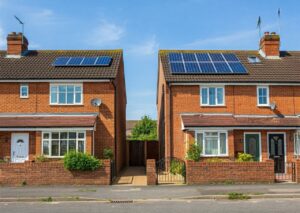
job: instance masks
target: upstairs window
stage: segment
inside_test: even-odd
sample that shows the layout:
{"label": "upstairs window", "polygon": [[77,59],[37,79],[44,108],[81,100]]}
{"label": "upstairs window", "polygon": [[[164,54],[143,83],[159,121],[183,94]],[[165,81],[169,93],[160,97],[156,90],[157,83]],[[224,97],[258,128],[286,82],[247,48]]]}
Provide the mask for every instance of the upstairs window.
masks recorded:
{"label": "upstairs window", "polygon": [[224,87],[201,87],[201,105],[204,106],[220,106],[224,105]]}
{"label": "upstairs window", "polygon": [[54,84],[50,86],[50,104],[55,105],[75,105],[82,104],[82,85],[80,84]]}
{"label": "upstairs window", "polygon": [[258,86],[257,89],[257,98],[258,106],[268,106],[269,104],[269,87],[267,86]]}
{"label": "upstairs window", "polygon": [[20,87],[20,98],[28,98],[29,96],[29,88],[27,84],[22,84]]}

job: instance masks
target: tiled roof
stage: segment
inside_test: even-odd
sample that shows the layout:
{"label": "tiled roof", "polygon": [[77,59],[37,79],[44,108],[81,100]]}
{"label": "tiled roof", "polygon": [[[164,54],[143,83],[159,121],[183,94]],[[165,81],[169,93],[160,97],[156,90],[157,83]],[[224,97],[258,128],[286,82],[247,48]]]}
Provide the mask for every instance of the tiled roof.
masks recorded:
{"label": "tiled roof", "polygon": [[[214,83],[221,82],[235,82],[254,83],[258,82],[275,83],[300,83],[300,51],[281,51],[281,59],[266,59],[260,56],[258,51],[217,50],[218,51],[204,50],[161,50],[159,53],[159,57],[162,63],[163,70],[165,78],[167,82],[180,82],[184,83],[191,82],[216,82]],[[232,53],[236,54],[248,71],[248,74],[172,74],[170,70],[168,58],[168,53],[171,52],[193,53],[204,52],[211,52]],[[252,64],[248,62],[248,56],[257,56],[262,62],[257,64]]]}
{"label": "tiled roof", "polygon": [[[120,63],[122,59],[122,50],[39,50],[37,51],[29,51],[24,57],[18,58],[6,58],[6,51],[0,51],[0,80],[20,80],[59,79],[113,79],[116,77]],[[111,66],[105,67],[55,67],[51,65],[57,57],[62,57],[64,56],[110,56],[113,58]]]}
{"label": "tiled roof", "polygon": [[22,117],[18,116],[16,117],[11,116],[7,117],[0,117],[0,128],[38,128],[38,127],[42,128],[57,127],[55,128],[62,127],[94,127],[96,120],[96,116],[26,116]]}
{"label": "tiled roof", "polygon": [[183,115],[181,116],[184,128],[199,127],[258,127],[256,128],[263,127],[300,127],[300,118],[296,117],[282,117],[284,118],[276,117],[237,117],[230,115],[204,115]]}

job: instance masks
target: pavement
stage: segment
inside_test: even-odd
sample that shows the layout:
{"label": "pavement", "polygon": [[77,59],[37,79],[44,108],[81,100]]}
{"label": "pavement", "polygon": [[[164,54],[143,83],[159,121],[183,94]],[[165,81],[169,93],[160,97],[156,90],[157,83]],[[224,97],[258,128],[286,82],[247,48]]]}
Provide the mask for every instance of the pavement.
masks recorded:
{"label": "pavement", "polygon": [[115,184],[119,185],[136,186],[146,186],[147,184],[146,168],[144,167],[126,167],[121,173],[119,177],[117,177],[114,183]]}
{"label": "pavement", "polygon": [[0,187],[0,202],[34,201],[40,201],[49,197],[53,200],[58,201],[92,201],[115,202],[151,201],[178,200],[189,200],[212,199],[228,199],[228,194],[234,192],[245,194],[255,199],[264,198],[300,198],[300,184],[262,184],[238,185],[232,184],[234,185],[170,185],[148,186],[124,186],[120,185],[106,186],[35,186],[13,187]]}
{"label": "pavement", "polygon": [[129,203],[112,203],[90,202],[39,202],[33,203],[29,202],[21,203],[23,202],[13,203],[0,203],[0,213],[39,213],[43,212],[48,213],[56,212],[73,213],[80,213],[84,212],[95,213],[103,212],[112,213],[128,212],[133,213],[162,213],[160,212],[169,213],[176,213],[203,212],[218,213],[222,212],[227,213],[251,213],[255,212],[274,213],[284,212],[293,213],[298,213],[300,208],[300,199],[282,199],[278,200],[272,199],[262,199],[258,200],[252,199],[251,200],[241,201],[217,200],[198,200],[176,201],[164,201],[158,202],[152,201],[148,201]]}

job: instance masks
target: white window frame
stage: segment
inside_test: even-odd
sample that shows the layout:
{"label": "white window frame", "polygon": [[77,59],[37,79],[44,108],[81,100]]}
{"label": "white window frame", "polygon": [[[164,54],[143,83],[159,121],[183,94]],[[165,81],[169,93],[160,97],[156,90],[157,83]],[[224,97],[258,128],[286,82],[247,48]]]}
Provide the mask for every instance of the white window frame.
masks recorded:
{"label": "white window frame", "polygon": [[[200,86],[200,105],[203,106],[216,107],[221,106],[225,106],[225,86],[217,86],[211,85],[213,86]],[[214,88],[215,90],[215,100],[216,104],[214,105],[209,104],[209,88]],[[217,98],[218,100],[217,94],[217,90],[218,88],[222,88],[223,94],[222,93],[223,97],[223,103],[219,104]],[[205,88],[207,89],[207,95],[208,101],[207,99],[207,104],[205,104],[203,103],[202,94],[202,89]]]}
{"label": "white window frame", "polygon": [[[23,98],[21,99],[25,98],[29,98],[29,85],[27,84],[21,84],[20,87],[20,98]],[[25,88],[26,88],[27,94],[28,95],[23,96],[22,93],[22,89]]]}
{"label": "white window frame", "polygon": [[[53,84],[49,84],[49,104],[52,105],[64,105],[62,106],[69,105],[83,105],[83,84],[81,83],[51,83]],[[52,104],[51,100],[51,87],[52,87],[55,86],[57,87],[57,94],[59,94],[59,90],[58,92],[59,86],[74,86],[74,89],[76,86],[80,86],[81,88],[81,101],[80,103],[76,103],[76,93],[74,90],[74,103],[63,103],[59,103],[59,95],[57,95],[56,103],[53,102]],[[66,102],[67,102],[67,97],[66,98]],[[66,94],[67,95],[67,91]]]}
{"label": "white window frame", "polygon": [[[78,151],[78,141],[84,141],[84,153],[86,153],[86,131],[80,131],[64,130],[56,131],[52,130],[54,131],[43,131],[42,133],[41,150],[41,154],[44,155],[44,151],[43,149],[44,145],[44,141],[48,140],[49,142],[48,147],[49,151],[49,155],[45,155],[45,157],[50,158],[62,158],[65,156],[60,156],[60,133],[63,132],[76,132],[76,151]],[[59,134],[59,139],[55,139],[59,141],[58,145],[58,149],[59,155],[57,156],[53,156],[51,155],[52,151],[52,133],[54,132]],[[80,133],[84,133],[84,138],[80,139],[78,138],[78,134]],[[49,139],[44,139],[44,134],[47,133],[49,134]],[[67,149],[69,149],[69,143],[67,146]],[[68,137],[67,141],[69,142],[70,139]]]}
{"label": "white window frame", "polygon": [[[267,86],[257,86],[257,106],[269,106],[269,86],[265,85]],[[267,103],[265,104],[260,104],[259,101],[259,89],[266,89],[267,92],[266,97],[267,95],[266,99],[267,97]]]}
{"label": "white window frame", "polygon": [[[228,143],[228,131],[220,130],[196,130],[195,133],[195,140],[196,144],[200,144],[199,143],[197,140],[197,134],[203,134],[202,149],[201,156],[204,157],[227,157],[229,156]],[[209,155],[205,154],[205,133],[207,133],[208,132],[217,132],[218,134],[218,153],[216,156],[215,154]],[[221,154],[220,151],[220,133],[225,133],[226,137],[226,152],[225,154]]]}

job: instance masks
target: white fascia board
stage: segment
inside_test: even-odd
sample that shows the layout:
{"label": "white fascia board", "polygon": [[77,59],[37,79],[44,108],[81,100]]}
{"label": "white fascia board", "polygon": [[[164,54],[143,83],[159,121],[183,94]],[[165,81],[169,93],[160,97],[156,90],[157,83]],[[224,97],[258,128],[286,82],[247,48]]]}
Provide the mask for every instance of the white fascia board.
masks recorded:
{"label": "white fascia board", "polygon": [[193,131],[201,129],[202,130],[300,130],[300,127],[183,127],[185,128],[181,130],[193,130]]}
{"label": "white fascia board", "polygon": [[67,113],[58,113],[54,114],[50,113],[36,113],[32,114],[28,113],[24,114],[15,113],[17,114],[11,113],[0,113],[0,117],[69,117],[67,116],[76,117],[85,117],[96,116],[100,114],[98,113],[90,113],[86,114],[74,113],[75,114]]}
{"label": "white fascia board", "polygon": [[196,82],[192,83],[186,82],[188,83],[169,83],[170,86],[197,86],[210,85],[219,86],[217,85],[224,86],[230,86],[234,85],[241,86],[260,86],[260,85],[264,86],[268,85],[273,86],[300,86],[300,82],[298,83],[288,83],[284,82],[280,83],[272,83],[264,82],[266,83],[260,82],[247,83],[239,82],[241,83],[231,82],[233,83],[229,82]]}
{"label": "white fascia board", "polygon": [[21,131],[79,131],[94,130],[94,127],[73,127],[67,128],[69,127],[59,128],[52,127],[50,128],[0,128],[0,132],[11,131],[17,132],[19,131],[23,132]]}
{"label": "white fascia board", "polygon": [[52,79],[39,79],[35,80],[31,79],[25,80],[27,79],[23,79],[17,80],[18,79],[14,80],[0,80],[0,83],[30,83],[37,82],[46,83],[44,82],[51,83],[74,83],[91,82],[111,82],[111,80],[109,79],[64,79],[56,79],[58,80]]}

